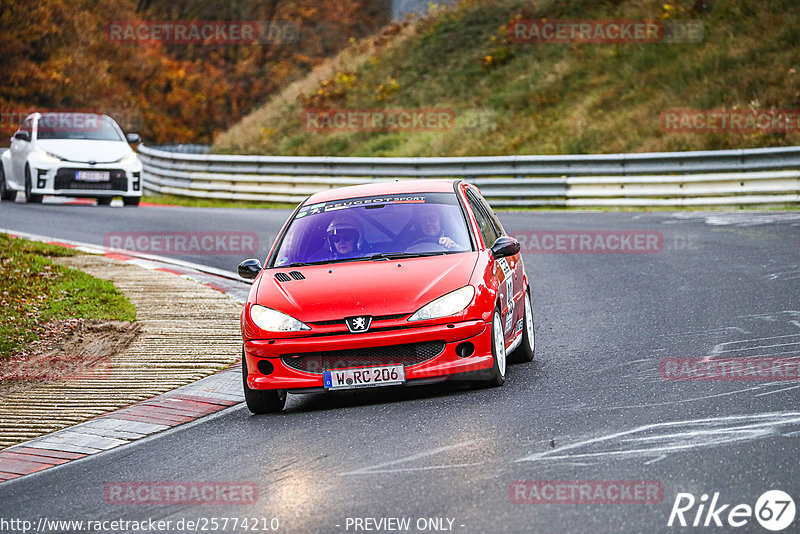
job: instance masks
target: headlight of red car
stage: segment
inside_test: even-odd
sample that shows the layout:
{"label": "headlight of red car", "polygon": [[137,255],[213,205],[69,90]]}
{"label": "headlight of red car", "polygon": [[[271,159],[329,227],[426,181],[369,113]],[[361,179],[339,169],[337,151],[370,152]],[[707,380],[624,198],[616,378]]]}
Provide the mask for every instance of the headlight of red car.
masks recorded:
{"label": "headlight of red car", "polygon": [[250,309],[250,316],[254,324],[262,330],[276,332],[289,332],[311,330],[309,326],[286,314],[260,305],[253,305]]}
{"label": "headlight of red car", "polygon": [[472,286],[465,286],[442,296],[425,305],[414,313],[407,321],[415,321],[433,319],[444,317],[456,314],[464,310],[470,304],[476,292]]}

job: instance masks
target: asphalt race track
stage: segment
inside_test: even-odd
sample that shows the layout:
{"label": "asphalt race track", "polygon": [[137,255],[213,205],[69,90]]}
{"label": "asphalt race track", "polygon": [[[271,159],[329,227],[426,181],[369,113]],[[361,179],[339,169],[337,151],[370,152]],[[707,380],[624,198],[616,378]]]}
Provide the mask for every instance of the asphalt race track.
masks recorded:
{"label": "asphalt race track", "polygon": [[[792,496],[800,509],[800,382],[793,380],[676,381],[664,379],[662,363],[668,358],[800,358],[800,212],[728,213],[595,213],[542,211],[499,213],[508,232],[523,239],[527,272],[533,286],[537,349],[533,364],[512,365],[503,388],[477,391],[458,383],[342,394],[290,395],[284,414],[252,417],[243,404],[130,445],[0,485],[0,515],[38,522],[40,518],[72,520],[200,520],[212,532],[243,532],[243,528],[211,529],[211,518],[259,518],[259,529],[277,517],[280,532],[449,531],[456,532],[662,532],[679,530],[667,526],[678,493],[691,493],[698,502],[684,514],[689,524],[696,519],[703,494],[706,510],[715,493],[724,531],[766,532],[753,516],[740,528],[731,528],[729,513],[739,503],[753,507],[764,492],[778,488]],[[170,208],[129,208],[1,203],[0,227],[102,245],[107,232],[256,232],[258,254],[176,254],[178,258],[232,271],[245,256],[263,257],[289,211]],[[141,506],[108,504],[104,499],[105,484],[124,481],[156,482],[225,481],[257,485],[258,499],[246,505]],[[530,492],[544,481],[647,481],[664,492],[650,502],[569,504],[563,495],[538,498]],[[565,231],[591,236],[651,235],[657,237],[656,249],[608,253],[600,249],[577,251],[556,238]],[[373,522],[390,518],[409,519],[409,529],[378,530]],[[698,524],[715,522],[703,510]],[[798,518],[784,532],[798,532]]]}

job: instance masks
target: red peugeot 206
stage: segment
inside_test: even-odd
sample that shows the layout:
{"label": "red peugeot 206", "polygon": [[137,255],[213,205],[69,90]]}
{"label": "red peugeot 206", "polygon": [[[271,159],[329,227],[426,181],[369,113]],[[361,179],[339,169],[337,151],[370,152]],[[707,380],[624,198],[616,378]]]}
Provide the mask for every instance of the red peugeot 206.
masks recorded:
{"label": "red peugeot 206", "polygon": [[476,187],[459,180],[411,180],[338,188],[313,195],[297,207],[280,232],[264,266],[254,258],[239,265],[239,275],[254,282],[242,314],[244,392],[249,410],[257,414],[283,410],[287,394],[372,387],[428,384],[449,379],[466,379],[497,387],[504,384],[507,358],[525,362],[534,358],[534,331],[530,288],[517,240],[507,235],[497,217]]}

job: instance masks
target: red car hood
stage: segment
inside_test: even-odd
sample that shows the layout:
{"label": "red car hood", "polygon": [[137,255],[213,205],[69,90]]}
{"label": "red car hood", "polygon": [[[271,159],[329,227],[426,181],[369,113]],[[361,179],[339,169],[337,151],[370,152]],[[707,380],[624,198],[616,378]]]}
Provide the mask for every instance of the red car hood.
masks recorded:
{"label": "red car hood", "polygon": [[[376,316],[412,313],[429,302],[445,294],[468,284],[478,256],[477,251],[445,255],[398,260],[359,261],[295,268],[270,269],[262,272],[255,303],[285,312],[303,322],[318,322],[359,315],[369,315]],[[280,282],[274,277],[278,272],[300,271],[305,279]]]}

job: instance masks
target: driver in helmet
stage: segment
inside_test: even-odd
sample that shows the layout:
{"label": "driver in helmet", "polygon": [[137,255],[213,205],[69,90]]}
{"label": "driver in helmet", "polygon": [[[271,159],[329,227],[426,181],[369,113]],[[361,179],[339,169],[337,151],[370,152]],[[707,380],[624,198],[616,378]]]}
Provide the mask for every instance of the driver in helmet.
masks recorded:
{"label": "driver in helmet", "polygon": [[327,229],[326,236],[329,248],[332,254],[334,259],[347,258],[356,257],[359,251],[358,245],[360,237],[360,231],[358,223],[352,216],[339,216],[333,219]]}

